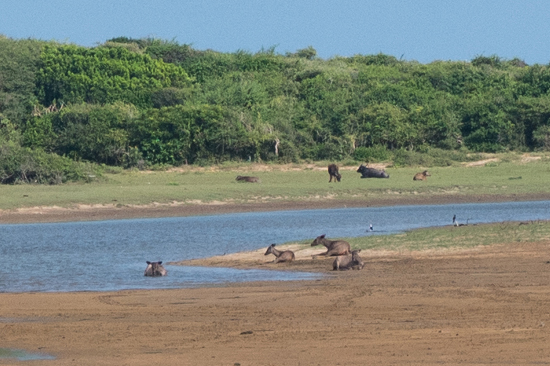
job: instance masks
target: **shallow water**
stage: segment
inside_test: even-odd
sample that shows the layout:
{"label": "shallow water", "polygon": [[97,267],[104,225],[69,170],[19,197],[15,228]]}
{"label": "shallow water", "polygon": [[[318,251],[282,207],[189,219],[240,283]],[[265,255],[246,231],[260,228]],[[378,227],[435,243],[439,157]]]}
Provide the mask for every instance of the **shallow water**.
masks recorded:
{"label": "shallow water", "polygon": [[23,350],[18,349],[14,349],[0,348],[0,359],[15,359],[19,361],[45,360],[52,360],[56,358],[47,354],[37,353],[33,353]]}
{"label": "shallow water", "polygon": [[0,257],[3,263],[0,273],[0,292],[63,291],[106,291],[126,289],[149,289],[190,287],[231,282],[262,280],[293,280],[318,278],[319,274],[293,273],[281,271],[241,270],[236,269],[166,266],[169,276],[158,278],[144,277],[145,260],[165,262],[212,256],[261,248],[273,243],[282,243],[290,241],[310,240],[323,233],[330,238],[363,236],[371,223],[375,235],[393,233],[423,227],[451,225],[454,213],[460,223],[478,223],[550,219],[550,201],[416,206],[400,206],[369,208],[350,208],[319,210],[283,211],[259,213],[244,213],[208,216],[41,224],[20,224],[0,225]]}

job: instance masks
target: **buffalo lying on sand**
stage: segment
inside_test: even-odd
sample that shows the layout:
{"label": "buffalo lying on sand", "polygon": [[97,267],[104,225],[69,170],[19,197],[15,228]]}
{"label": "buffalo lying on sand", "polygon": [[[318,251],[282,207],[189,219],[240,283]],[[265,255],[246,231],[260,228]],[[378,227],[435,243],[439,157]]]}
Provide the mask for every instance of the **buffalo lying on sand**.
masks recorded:
{"label": "buffalo lying on sand", "polygon": [[146,261],[147,265],[148,265],[144,273],[145,276],[150,276],[154,277],[159,276],[164,276],[168,273],[162,265],[162,261],[154,262]]}
{"label": "buffalo lying on sand", "polygon": [[311,244],[311,246],[314,246],[322,244],[327,248],[327,251],[313,256],[314,259],[318,256],[337,256],[349,254],[351,251],[350,245],[347,241],[339,240],[332,241],[325,238],[325,234],[322,235],[317,237]]}
{"label": "buffalo lying on sand", "polygon": [[256,183],[260,183],[261,182],[259,178],[258,177],[248,176],[237,176],[236,179],[237,181],[242,182]]}
{"label": "buffalo lying on sand", "polygon": [[273,254],[276,258],[273,263],[285,262],[289,262],[295,260],[295,256],[293,252],[289,250],[285,251],[282,251],[275,249],[275,244],[271,244],[267,249],[265,253],[265,255]]}
{"label": "buffalo lying on sand", "polygon": [[338,168],[336,164],[332,164],[328,165],[328,172],[330,177],[329,182],[330,183],[334,177],[336,182],[337,181],[340,182],[341,180],[341,176],[339,173]]}
{"label": "buffalo lying on sand", "polygon": [[389,178],[389,174],[387,174],[384,170],[380,170],[373,168],[369,168],[363,165],[362,165],[358,168],[357,172],[362,174],[361,178]]}
{"label": "buffalo lying on sand", "polygon": [[431,176],[428,172],[427,170],[421,173],[417,173],[413,178],[413,180],[419,180],[426,181],[428,176]]}
{"label": "buffalo lying on sand", "polygon": [[350,253],[352,254],[342,255],[344,256],[339,256],[334,260],[333,265],[333,270],[348,270],[353,269],[360,270],[364,267],[364,263],[359,255],[360,249],[359,250],[355,250]]}

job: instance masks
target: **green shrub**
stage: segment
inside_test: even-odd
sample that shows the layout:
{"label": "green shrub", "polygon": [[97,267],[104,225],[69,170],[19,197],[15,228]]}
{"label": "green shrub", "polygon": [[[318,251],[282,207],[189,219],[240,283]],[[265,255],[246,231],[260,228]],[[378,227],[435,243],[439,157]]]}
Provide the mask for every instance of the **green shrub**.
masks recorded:
{"label": "green shrub", "polygon": [[409,151],[401,149],[394,151],[393,156],[393,165],[397,167],[400,166],[422,166],[426,167],[433,166],[435,159],[427,154],[422,153],[414,151]]}
{"label": "green shrub", "polygon": [[438,149],[440,148],[430,148],[426,150],[426,154],[433,158],[433,166],[451,166],[455,162],[459,162],[468,161],[468,156],[466,152],[461,151]]}
{"label": "green shrub", "polygon": [[438,167],[451,166],[457,162],[462,162],[480,160],[482,157],[478,154],[470,154],[465,150],[446,150],[438,148],[425,147],[420,149],[420,151],[408,151],[403,149],[397,150],[393,152],[393,160],[394,166],[420,166],[429,167],[440,166]]}
{"label": "green shrub", "polygon": [[148,55],[134,53],[122,47],[104,47],[88,48],[70,45],[47,44],[43,49],[40,59],[41,67],[37,73],[36,80],[39,100],[45,105],[50,105],[56,100],[77,104],[83,102],[101,104],[108,104],[121,101],[145,108],[152,105],[151,92],[157,91],[164,88],[178,88],[186,86],[191,80],[182,68],[153,59]]}
{"label": "green shrub", "polygon": [[356,148],[354,152],[353,157],[356,161],[367,162],[367,163],[374,162],[378,162],[388,160],[390,159],[392,155],[390,151],[388,151],[384,146],[378,145],[377,146],[367,147],[360,147]]}
{"label": "green shrub", "polygon": [[76,162],[68,158],[59,156],[55,154],[47,153],[42,150],[32,150],[9,142],[0,145],[0,183],[5,184],[35,183],[44,184],[59,184],[71,181],[83,181],[88,182],[101,175],[101,169],[96,165]]}
{"label": "green shrub", "polygon": [[282,163],[289,163],[296,162],[300,161],[300,149],[296,147],[294,143],[291,141],[282,140],[280,144],[279,149],[278,161]]}

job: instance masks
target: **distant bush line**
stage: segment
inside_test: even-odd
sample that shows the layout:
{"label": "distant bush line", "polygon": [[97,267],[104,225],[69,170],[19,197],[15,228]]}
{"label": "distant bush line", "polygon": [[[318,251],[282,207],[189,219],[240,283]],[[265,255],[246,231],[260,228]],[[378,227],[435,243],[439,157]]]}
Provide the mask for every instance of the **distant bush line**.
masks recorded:
{"label": "distant bush line", "polygon": [[[115,38],[92,48],[32,39],[18,40],[0,36],[0,183],[10,183],[28,181],[46,183],[85,179],[81,162],[129,168],[142,168],[153,165],[214,164],[230,161],[292,162],[325,160],[340,161],[351,159],[364,162],[391,160],[397,165],[447,165],[467,158],[467,153],[550,150],[550,71],[548,65],[528,65],[520,59],[504,60],[496,56],[478,56],[469,62],[437,61],[427,64],[401,60],[383,54],[319,59],[311,46],[286,55],[276,53],[274,48],[252,53],[241,51],[230,53],[197,50],[188,45],[157,39]],[[32,175],[25,167],[34,165]]]}

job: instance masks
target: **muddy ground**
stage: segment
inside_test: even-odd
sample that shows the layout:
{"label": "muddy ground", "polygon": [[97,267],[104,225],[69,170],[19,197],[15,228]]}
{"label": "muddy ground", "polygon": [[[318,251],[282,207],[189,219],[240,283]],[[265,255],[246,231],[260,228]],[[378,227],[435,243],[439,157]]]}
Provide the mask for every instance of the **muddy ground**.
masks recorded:
{"label": "muddy ground", "polygon": [[[0,347],[52,354],[57,359],[29,361],[33,365],[386,365],[545,365],[550,363],[550,241],[524,244],[512,243],[459,251],[415,252],[363,252],[366,265],[362,271],[332,272],[331,258],[313,260],[306,254],[293,263],[276,265],[268,262],[274,257],[263,255],[263,250],[252,253],[235,254],[230,260],[213,258],[191,264],[315,271],[327,274],[324,279],[313,281],[246,283],[204,288],[146,291],[0,294]],[[24,364],[19,361],[0,359],[0,364]]]}

